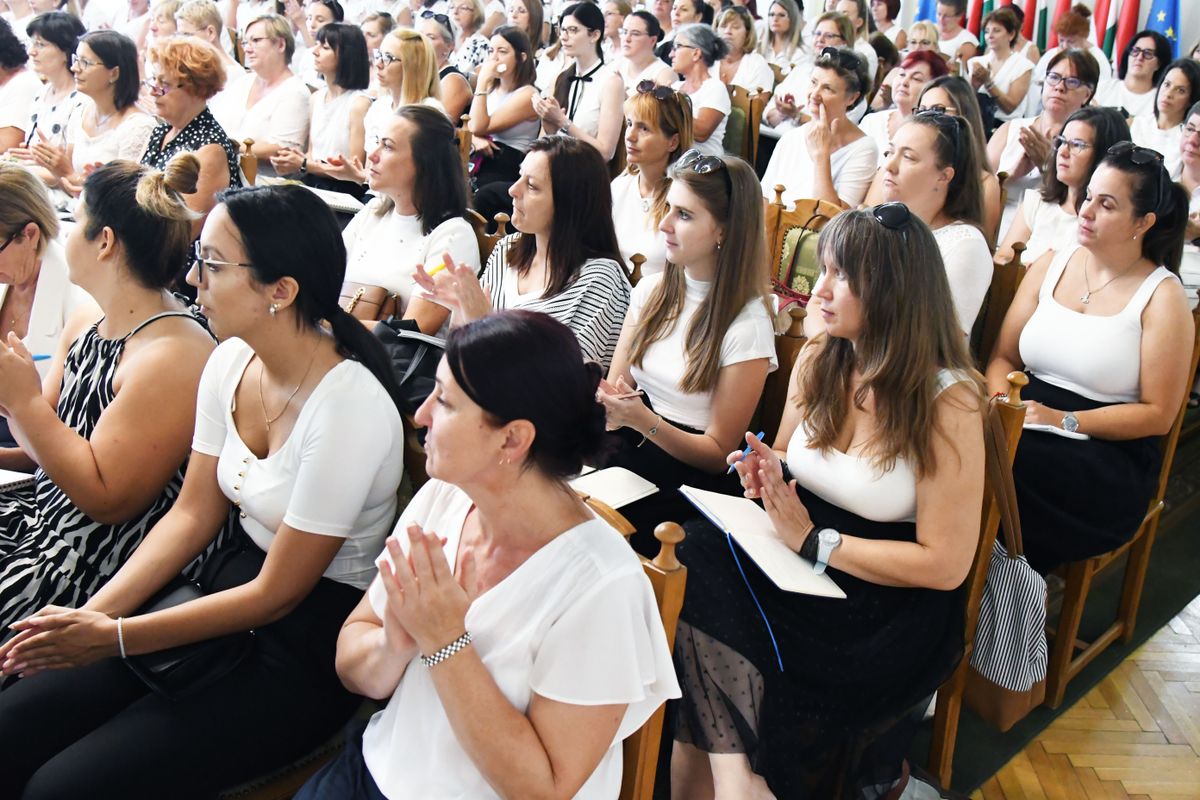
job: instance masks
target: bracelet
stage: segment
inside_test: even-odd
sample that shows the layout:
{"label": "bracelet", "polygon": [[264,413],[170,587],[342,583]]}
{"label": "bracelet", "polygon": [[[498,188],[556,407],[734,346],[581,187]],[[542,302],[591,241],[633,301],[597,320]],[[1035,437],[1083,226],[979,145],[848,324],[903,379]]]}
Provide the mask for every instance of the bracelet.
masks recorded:
{"label": "bracelet", "polygon": [[465,632],[459,637],[429,656],[421,655],[421,661],[427,667],[432,667],[442,662],[447,660],[471,644],[472,638],[470,632]]}
{"label": "bracelet", "polygon": [[663,421],[662,417],[656,415],[658,421],[642,436],[642,440],[638,443],[637,447],[641,447],[648,439],[654,436],[658,433],[658,427]]}
{"label": "bracelet", "polygon": [[479,92],[478,91],[473,94],[473,97],[486,97],[488,93],[487,91]]}
{"label": "bracelet", "polygon": [[120,656],[122,660],[127,660],[127,655],[123,631],[123,617],[117,617],[117,634]]}
{"label": "bracelet", "polygon": [[818,532],[815,523],[813,523],[798,553],[801,557],[806,559],[815,563],[818,549]]}
{"label": "bracelet", "polygon": [[299,170],[299,174],[303,175],[307,173],[307,157],[305,156],[302,161],[302,163]]}

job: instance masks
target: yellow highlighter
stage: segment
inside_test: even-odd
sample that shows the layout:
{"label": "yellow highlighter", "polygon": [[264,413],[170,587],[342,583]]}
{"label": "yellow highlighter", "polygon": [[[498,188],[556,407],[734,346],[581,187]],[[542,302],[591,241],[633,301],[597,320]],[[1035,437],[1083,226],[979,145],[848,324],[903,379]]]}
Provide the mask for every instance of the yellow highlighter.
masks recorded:
{"label": "yellow highlighter", "polygon": [[432,277],[440,271],[445,269],[446,267],[445,263],[440,263],[432,269],[428,270],[426,274],[430,277]]}

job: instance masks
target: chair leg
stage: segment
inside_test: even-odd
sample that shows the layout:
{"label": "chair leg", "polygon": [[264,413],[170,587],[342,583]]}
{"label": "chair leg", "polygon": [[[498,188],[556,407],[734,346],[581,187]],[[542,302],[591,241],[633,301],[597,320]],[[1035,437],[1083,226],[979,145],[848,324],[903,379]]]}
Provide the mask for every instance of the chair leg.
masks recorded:
{"label": "chair leg", "polygon": [[1079,561],[1069,565],[1066,572],[1066,585],[1060,617],[1049,655],[1046,689],[1046,704],[1051,708],[1058,708],[1064,699],[1066,687],[1071,677],[1071,664],[1082,616],[1093,575],[1090,561]]}
{"label": "chair leg", "polygon": [[1121,627],[1120,641],[1127,644],[1132,639],[1151,553],[1163,507],[1161,500],[1144,521],[1138,537],[1131,547],[1128,554],[1118,615],[1118,620]]}
{"label": "chair leg", "polygon": [[942,787],[949,787],[951,779],[955,746],[970,655],[966,654],[952,676],[938,689],[933,726],[928,767]]}

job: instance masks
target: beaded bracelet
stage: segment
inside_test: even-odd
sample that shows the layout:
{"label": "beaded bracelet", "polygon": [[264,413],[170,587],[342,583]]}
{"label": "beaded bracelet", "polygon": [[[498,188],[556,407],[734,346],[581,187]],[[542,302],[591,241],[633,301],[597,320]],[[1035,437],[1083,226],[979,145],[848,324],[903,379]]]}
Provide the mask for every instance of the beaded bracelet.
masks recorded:
{"label": "beaded bracelet", "polygon": [[426,667],[432,667],[442,662],[447,660],[471,644],[472,640],[470,632],[465,632],[452,642],[428,656],[422,655],[421,660]]}

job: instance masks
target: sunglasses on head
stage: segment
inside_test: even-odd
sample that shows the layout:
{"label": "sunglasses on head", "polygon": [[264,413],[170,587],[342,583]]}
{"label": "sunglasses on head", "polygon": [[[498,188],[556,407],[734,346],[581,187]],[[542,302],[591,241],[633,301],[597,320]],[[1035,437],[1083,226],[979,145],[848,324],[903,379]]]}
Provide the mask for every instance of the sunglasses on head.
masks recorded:
{"label": "sunglasses on head", "polygon": [[1127,156],[1132,163],[1139,166],[1157,165],[1158,169],[1154,170],[1157,183],[1157,203],[1156,210],[1164,208],[1168,198],[1167,193],[1167,183],[1170,179],[1169,175],[1164,182],[1165,165],[1163,155],[1155,150],[1137,145],[1130,141],[1123,141],[1115,144],[1108,149],[1107,154],[1114,156]]}
{"label": "sunglasses on head", "polygon": [[846,48],[826,47],[821,50],[819,58],[828,58],[837,61],[839,65],[846,69],[856,71],[860,64],[858,57],[854,52]]}
{"label": "sunglasses on head", "polygon": [[877,205],[870,209],[873,218],[887,229],[900,232],[906,235],[906,229],[912,218],[912,214],[908,207],[902,202],[894,201]]}
{"label": "sunglasses on head", "polygon": [[914,113],[914,119],[928,120],[933,122],[939,129],[939,133],[946,134],[948,130],[952,131],[949,136],[954,148],[954,160],[957,165],[960,157],[962,144],[962,137],[966,123],[964,119],[956,115],[948,113],[944,107],[932,107]]}
{"label": "sunglasses on head", "polygon": [[431,19],[446,28],[451,28],[450,18],[447,15],[433,12],[428,9],[425,9],[420,12],[420,17],[423,19]]}
{"label": "sunglasses on head", "polygon": [[665,101],[671,98],[674,94],[674,90],[669,86],[655,83],[653,80],[647,79],[641,81],[637,84],[636,89],[639,94],[652,94],[658,101]]}
{"label": "sunglasses on head", "polygon": [[720,157],[702,154],[698,149],[691,149],[684,153],[673,166],[675,171],[689,170],[697,174],[704,175],[720,171],[724,178],[727,191],[732,192],[732,185],[725,161]]}

